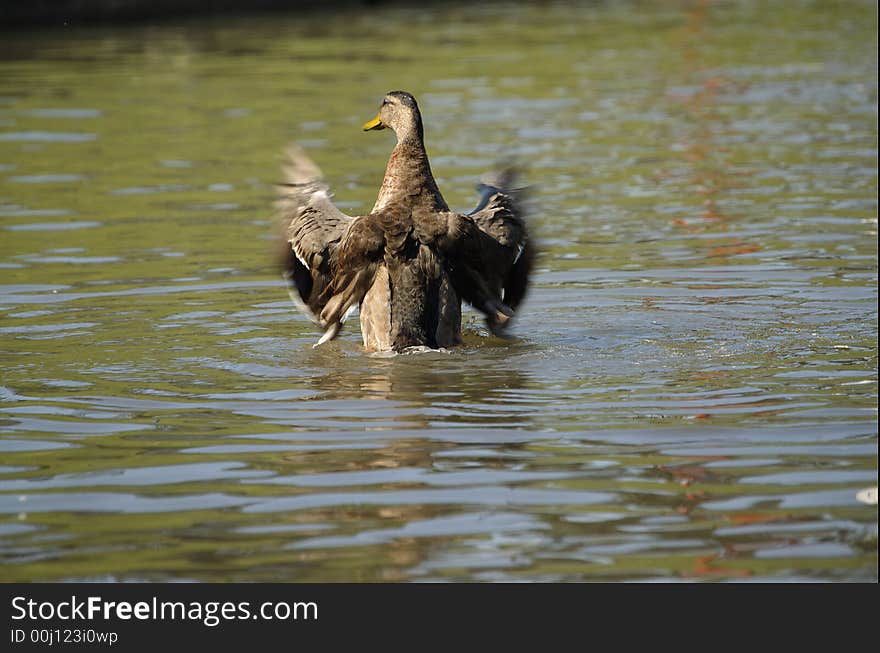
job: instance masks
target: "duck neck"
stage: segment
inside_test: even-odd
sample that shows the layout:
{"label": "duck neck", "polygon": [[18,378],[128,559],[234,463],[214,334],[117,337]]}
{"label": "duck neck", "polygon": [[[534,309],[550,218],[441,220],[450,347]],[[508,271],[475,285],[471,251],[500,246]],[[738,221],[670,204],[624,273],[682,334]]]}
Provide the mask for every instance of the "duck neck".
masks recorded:
{"label": "duck neck", "polygon": [[387,165],[384,178],[373,211],[379,210],[393,204],[405,204],[411,209],[422,209],[432,211],[448,211],[449,209],[438,188],[433,176],[423,142],[421,126],[419,123],[414,129],[402,134],[398,134],[398,142],[391,154]]}

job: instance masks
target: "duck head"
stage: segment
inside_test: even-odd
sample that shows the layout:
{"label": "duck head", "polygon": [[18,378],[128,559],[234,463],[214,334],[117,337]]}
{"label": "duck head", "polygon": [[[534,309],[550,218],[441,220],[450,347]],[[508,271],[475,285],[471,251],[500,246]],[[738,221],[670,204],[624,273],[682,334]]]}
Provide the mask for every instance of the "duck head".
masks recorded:
{"label": "duck head", "polygon": [[411,94],[405,91],[393,91],[386,94],[376,117],[363,125],[364,131],[385,129],[390,128],[394,131],[399,143],[411,141],[421,142],[423,138],[423,127],[419,109],[415,99]]}

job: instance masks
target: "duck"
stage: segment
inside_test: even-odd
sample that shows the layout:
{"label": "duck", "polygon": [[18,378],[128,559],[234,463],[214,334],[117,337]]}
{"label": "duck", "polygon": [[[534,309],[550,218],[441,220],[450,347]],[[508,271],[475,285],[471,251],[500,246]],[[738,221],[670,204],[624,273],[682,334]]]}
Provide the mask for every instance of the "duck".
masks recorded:
{"label": "duck", "polygon": [[363,131],[392,130],[396,138],[375,203],[368,215],[348,216],[336,206],[329,186],[317,164],[296,143],[286,147],[276,208],[280,224],[279,262],[291,299],[322,332],[314,348],[336,338],[348,317],[358,308],[364,349],[369,352],[402,352],[410,348],[446,349],[461,344],[462,300],[484,314],[488,329],[495,335],[505,336],[527,292],[536,250],[529,235],[516,184],[516,168],[509,167],[486,174],[478,185],[478,205],[467,214],[451,211],[438,188],[425,148],[423,123],[416,98],[407,91],[391,91],[384,96],[376,117],[363,125]]}

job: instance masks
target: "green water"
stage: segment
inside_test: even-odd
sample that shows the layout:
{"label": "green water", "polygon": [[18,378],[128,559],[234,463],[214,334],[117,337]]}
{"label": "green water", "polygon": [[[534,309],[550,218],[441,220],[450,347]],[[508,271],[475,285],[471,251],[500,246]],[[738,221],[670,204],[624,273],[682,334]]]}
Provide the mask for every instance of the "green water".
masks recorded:
{"label": "green water", "polygon": [[[195,20],[154,25],[5,32],[0,46],[0,580],[607,580],[638,579],[877,580],[877,509],[856,496],[877,483],[877,13],[875,3],[664,3],[384,7],[340,13]],[[269,259],[272,189],[283,144],[297,139],[322,166],[343,209],[352,214],[371,208],[392,143],[389,133],[361,133],[387,90],[409,89],[420,100],[433,169],[450,206],[470,209],[478,175],[508,155],[524,161],[532,191],[530,222],[542,251],[532,291],[507,342],[489,337],[475,312],[465,315],[465,345],[454,351],[387,358],[364,355],[355,328],[324,348],[310,348],[320,333],[293,309]]]}

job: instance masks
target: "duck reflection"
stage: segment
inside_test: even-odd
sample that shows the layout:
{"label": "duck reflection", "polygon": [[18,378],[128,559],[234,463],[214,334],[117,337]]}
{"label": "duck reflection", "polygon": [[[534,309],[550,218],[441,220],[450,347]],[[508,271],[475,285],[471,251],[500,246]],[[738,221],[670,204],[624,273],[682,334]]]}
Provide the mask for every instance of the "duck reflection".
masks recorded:
{"label": "duck reflection", "polygon": [[[438,405],[460,404],[467,407],[468,416],[473,417],[484,407],[487,419],[497,422],[504,413],[505,396],[536,387],[529,374],[516,369],[511,359],[524,353],[524,344],[506,342],[499,346],[488,346],[482,343],[472,348],[466,346],[454,352],[425,350],[395,355],[367,355],[353,350],[350,355],[340,356],[338,351],[321,351],[317,349],[304,352],[306,359],[300,362],[317,371],[306,381],[308,388],[322,392],[322,399],[372,399],[408,403],[412,407],[429,409]],[[413,415],[407,410],[407,419]]]}
{"label": "duck reflection", "polygon": [[[536,409],[528,394],[537,385],[530,375],[516,368],[516,358],[525,354],[528,346],[512,340],[494,344],[482,337],[473,345],[466,336],[465,345],[450,353],[436,350],[383,357],[365,355],[354,342],[336,341],[320,348],[298,352],[295,366],[306,373],[305,386],[318,393],[281,417],[287,426],[315,432],[315,442],[353,442],[357,447],[284,454],[285,466],[293,465],[299,472],[413,469],[433,469],[436,453],[475,443],[491,445],[493,449],[517,448],[530,439],[528,432],[538,428]],[[364,481],[407,485],[409,480],[398,475],[375,474]],[[486,463],[492,465],[504,458],[499,456]]]}
{"label": "duck reflection", "polygon": [[[511,464],[527,468],[531,459],[521,448],[533,438],[535,408],[528,393],[540,386],[516,364],[520,357],[535,355],[527,343],[515,340],[497,341],[466,331],[464,345],[452,352],[424,351],[388,356],[368,355],[351,339],[338,340],[316,349],[294,349],[293,367],[303,372],[302,384],[317,393],[284,420],[287,425],[314,431],[316,425],[307,414],[322,416],[322,425],[312,436],[316,445],[338,444],[342,446],[283,452],[267,464],[279,473],[273,484],[290,485],[297,494],[350,493],[351,504],[312,507],[272,514],[272,524],[287,522],[335,525],[333,534],[296,532],[271,535],[272,569],[276,577],[301,580],[344,574],[345,560],[363,556],[371,561],[364,578],[406,579],[413,569],[430,566],[438,551],[460,539],[455,524],[479,519],[458,508],[424,499],[446,488],[425,482],[430,475],[451,471],[451,484],[460,472],[483,470],[509,471]],[[399,502],[372,501],[388,492],[395,493]],[[432,537],[407,536],[423,528],[433,533]],[[336,538],[334,545],[322,546],[324,537]],[[461,476],[461,483],[473,482],[471,476]]]}

